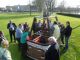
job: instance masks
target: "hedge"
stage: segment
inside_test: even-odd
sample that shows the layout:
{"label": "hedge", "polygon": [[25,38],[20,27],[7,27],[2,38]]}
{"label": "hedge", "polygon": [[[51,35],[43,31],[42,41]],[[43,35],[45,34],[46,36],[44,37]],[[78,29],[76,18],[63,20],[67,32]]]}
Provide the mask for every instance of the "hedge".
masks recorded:
{"label": "hedge", "polygon": [[79,14],[75,14],[63,13],[58,13],[56,14],[61,15],[73,17],[80,18],[80,15]]}

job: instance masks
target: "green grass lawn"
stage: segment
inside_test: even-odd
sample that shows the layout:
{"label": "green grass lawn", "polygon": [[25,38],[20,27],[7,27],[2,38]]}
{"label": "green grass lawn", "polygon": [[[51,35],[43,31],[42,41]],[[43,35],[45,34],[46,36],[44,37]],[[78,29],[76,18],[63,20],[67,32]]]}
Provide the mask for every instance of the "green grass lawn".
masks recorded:
{"label": "green grass lawn", "polygon": [[[29,13],[0,13],[0,31],[1,29],[4,33],[7,39],[10,40],[9,35],[7,28],[7,24],[9,21],[10,20],[14,20],[12,21],[16,23],[17,26],[20,22],[21,23],[28,22],[29,26],[31,26],[33,19],[33,17],[38,15],[41,13],[32,13],[32,16],[29,16]],[[76,29],[75,28],[72,32],[72,35],[69,42],[69,48],[67,52],[61,55],[61,60],[80,60],[80,27]],[[76,26],[80,25],[80,18],[76,18],[64,16],[58,15],[58,17],[59,21],[63,23],[64,25],[66,21],[70,21],[71,22],[71,26],[74,28]],[[9,49],[11,52],[13,60],[24,60],[22,59],[21,59],[21,55],[19,50],[18,52],[18,48],[17,44],[13,43],[11,43]]]}

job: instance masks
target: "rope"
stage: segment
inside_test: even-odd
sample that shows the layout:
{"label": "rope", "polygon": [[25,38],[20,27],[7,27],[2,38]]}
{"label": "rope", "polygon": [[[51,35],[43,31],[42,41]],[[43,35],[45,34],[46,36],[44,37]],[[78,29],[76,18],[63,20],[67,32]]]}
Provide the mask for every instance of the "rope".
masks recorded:
{"label": "rope", "polygon": [[71,29],[73,30],[79,27],[80,27],[80,25],[77,26]]}

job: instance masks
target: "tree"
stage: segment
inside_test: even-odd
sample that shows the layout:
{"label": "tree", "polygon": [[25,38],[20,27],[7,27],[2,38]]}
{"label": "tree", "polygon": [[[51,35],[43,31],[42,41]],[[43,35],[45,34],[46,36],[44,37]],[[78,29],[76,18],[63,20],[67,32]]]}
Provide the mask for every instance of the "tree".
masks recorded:
{"label": "tree", "polygon": [[37,8],[39,12],[41,12],[43,8],[45,0],[34,0],[33,2],[33,6],[34,4]]}
{"label": "tree", "polygon": [[55,6],[55,0],[34,0],[33,3],[38,9],[39,12],[40,10],[40,12],[44,10],[45,9],[49,10],[47,11],[52,11]]}
{"label": "tree", "polygon": [[60,11],[60,12],[64,12],[65,8],[65,1],[63,1],[65,0],[61,1],[60,5],[58,7]]}
{"label": "tree", "polygon": [[55,6],[55,0],[47,0],[46,3],[46,4],[48,11],[52,12]]}

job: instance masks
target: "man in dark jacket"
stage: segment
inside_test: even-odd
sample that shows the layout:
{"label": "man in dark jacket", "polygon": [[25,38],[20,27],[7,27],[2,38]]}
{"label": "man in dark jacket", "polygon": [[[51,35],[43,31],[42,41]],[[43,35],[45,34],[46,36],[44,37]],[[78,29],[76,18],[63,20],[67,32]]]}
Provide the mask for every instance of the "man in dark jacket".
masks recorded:
{"label": "man in dark jacket", "polygon": [[45,54],[45,60],[60,60],[60,55],[59,50],[59,46],[55,38],[54,37],[50,37],[48,40],[50,45],[48,49]]}
{"label": "man in dark jacket", "polygon": [[70,27],[70,22],[68,20],[66,23],[65,34],[65,49],[68,49],[68,42],[71,35],[72,29],[71,25]]}
{"label": "man in dark jacket", "polygon": [[7,29],[9,29],[10,39],[12,43],[12,35],[14,38],[14,43],[16,39],[15,38],[15,33],[16,27],[15,22],[14,24],[11,20],[7,25]]}

